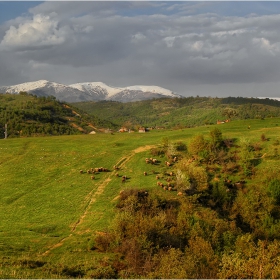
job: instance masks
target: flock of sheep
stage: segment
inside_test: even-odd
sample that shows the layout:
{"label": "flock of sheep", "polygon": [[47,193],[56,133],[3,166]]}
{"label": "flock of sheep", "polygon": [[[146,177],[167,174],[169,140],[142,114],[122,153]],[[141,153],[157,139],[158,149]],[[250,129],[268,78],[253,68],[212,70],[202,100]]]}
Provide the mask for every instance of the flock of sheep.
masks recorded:
{"label": "flock of sheep", "polygon": [[[162,188],[164,190],[173,191],[177,191],[175,179],[175,173],[172,171],[168,172],[164,172],[164,174],[162,175],[156,175],[155,177],[157,181],[156,184]],[[146,158],[145,161],[148,164],[156,164],[160,162],[157,159],[153,158]],[[172,162],[166,161],[165,160],[165,164],[167,167],[171,167],[178,159],[177,157],[173,157]],[[179,192],[176,194],[180,196],[184,194],[182,192]],[[148,175],[146,171],[144,172],[144,176],[146,176]],[[164,184],[162,181],[159,181],[160,179],[166,181]]]}
{"label": "flock of sheep", "polygon": [[[159,186],[164,190],[173,191],[177,191],[176,185],[175,174],[173,171],[167,172],[167,171],[160,175],[156,175],[155,178],[157,180],[156,183]],[[111,171],[107,168],[101,167],[94,167],[96,168],[91,168],[86,171],[82,170],[79,170],[80,174],[85,174],[83,173],[91,174],[91,179],[94,180],[95,178],[95,174],[102,172],[109,172]],[[154,158],[146,158],[145,161],[147,164],[151,164],[153,165],[161,163],[158,159]],[[175,156],[172,160],[172,162],[166,161],[165,162],[166,167],[170,167],[179,159]],[[121,175],[117,172],[115,174],[116,177],[121,177],[121,182],[124,183],[127,181],[128,177],[125,175]],[[114,164],[113,168],[116,172],[121,168]],[[142,175],[147,176],[148,174],[145,170]],[[183,195],[183,193],[178,191],[177,195]],[[163,182],[158,180],[163,180],[167,182]],[[153,173],[156,174],[155,170]]]}

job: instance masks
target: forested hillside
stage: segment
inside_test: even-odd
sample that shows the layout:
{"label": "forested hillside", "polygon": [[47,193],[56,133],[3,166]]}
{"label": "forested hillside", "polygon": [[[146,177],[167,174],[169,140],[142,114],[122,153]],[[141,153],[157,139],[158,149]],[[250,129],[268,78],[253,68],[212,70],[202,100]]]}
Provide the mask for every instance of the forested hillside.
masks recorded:
{"label": "forested hillside", "polygon": [[88,102],[74,103],[74,105],[90,114],[98,115],[100,118],[112,121],[120,126],[125,126],[128,128],[136,128],[139,126],[154,127],[177,128],[190,127],[207,124],[215,124],[217,120],[230,119],[249,119],[273,117],[280,116],[280,102],[275,100],[265,99],[234,97],[223,98],[201,97],[186,97],[188,98],[157,99],[144,101],[125,103],[105,101],[97,102]]}
{"label": "forested hillside", "polygon": [[5,123],[7,124],[8,132],[8,137],[18,137],[50,135],[66,135],[73,134],[88,133],[93,130],[103,127],[115,127],[110,121],[103,121],[99,118],[93,115],[89,115],[74,107],[58,101],[53,97],[40,97],[22,92],[18,95],[12,94],[0,94],[0,138],[4,138]]}

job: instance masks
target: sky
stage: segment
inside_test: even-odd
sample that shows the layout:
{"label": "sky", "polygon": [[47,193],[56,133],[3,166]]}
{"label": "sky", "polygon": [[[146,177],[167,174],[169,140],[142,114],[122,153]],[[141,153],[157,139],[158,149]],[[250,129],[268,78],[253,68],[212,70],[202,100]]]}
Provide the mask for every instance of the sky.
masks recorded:
{"label": "sky", "polygon": [[162,87],[184,96],[203,96],[224,97],[231,96],[254,97],[280,97],[280,2],[274,1],[115,1],[0,1],[0,87],[41,80],[47,80],[68,85],[83,82],[102,82],[110,86],[119,87],[138,85],[153,85]]}

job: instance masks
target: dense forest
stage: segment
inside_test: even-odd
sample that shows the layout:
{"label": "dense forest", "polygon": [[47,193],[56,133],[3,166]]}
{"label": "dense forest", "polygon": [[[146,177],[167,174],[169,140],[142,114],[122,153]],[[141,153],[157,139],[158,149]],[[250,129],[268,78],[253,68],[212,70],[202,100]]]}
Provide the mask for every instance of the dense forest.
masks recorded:
{"label": "dense forest", "polygon": [[198,97],[174,98],[165,98],[141,101],[124,103],[109,101],[73,103],[75,106],[90,114],[98,115],[101,118],[131,129],[136,129],[140,126],[153,127],[176,128],[180,128],[214,124],[219,120],[230,119],[257,119],[280,116],[280,102],[275,100],[267,99],[248,98],[238,97],[217,98],[207,97]]}
{"label": "dense forest", "polygon": [[[264,159],[264,154],[269,151],[265,161],[278,159],[279,140],[267,139],[263,133],[257,142],[242,141],[237,144],[235,139],[225,139],[221,131],[215,127],[208,135],[198,135],[193,137],[187,147],[183,142],[173,143],[164,138],[161,147],[151,150],[151,156],[170,161],[171,165],[161,172],[155,172],[157,179],[163,183],[155,190],[126,189],[120,193],[120,198],[116,208],[117,215],[110,229],[95,238],[91,249],[116,256],[100,263],[89,276],[93,278],[154,278],[158,279],[205,278],[239,279],[250,278],[280,278],[280,177],[277,170],[270,167],[261,170],[257,167]],[[170,194],[175,190],[181,195],[176,197]]]}
{"label": "dense forest", "polygon": [[22,91],[19,95],[11,94],[0,94],[0,138],[4,138],[5,123],[7,124],[8,130],[8,137],[18,137],[52,135],[68,135],[73,134],[88,133],[94,129],[92,128],[115,127],[111,122],[102,120],[94,115],[90,115],[73,106],[58,101],[53,97],[39,97]]}

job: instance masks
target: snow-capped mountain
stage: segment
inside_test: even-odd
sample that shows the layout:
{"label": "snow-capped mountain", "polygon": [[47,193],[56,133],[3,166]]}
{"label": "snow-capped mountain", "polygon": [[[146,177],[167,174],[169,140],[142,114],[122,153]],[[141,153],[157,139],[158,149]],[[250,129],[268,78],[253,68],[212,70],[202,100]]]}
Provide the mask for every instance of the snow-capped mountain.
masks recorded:
{"label": "snow-capped mountain", "polygon": [[38,96],[55,96],[59,100],[69,102],[93,101],[110,100],[125,102],[137,101],[155,98],[171,97],[180,97],[180,96],[167,89],[156,86],[140,86],[118,87],[112,87],[100,82],[78,83],[70,85],[65,85],[45,80],[34,81],[11,86],[0,87],[0,93],[7,93],[5,92],[16,94],[22,91],[34,94]]}

